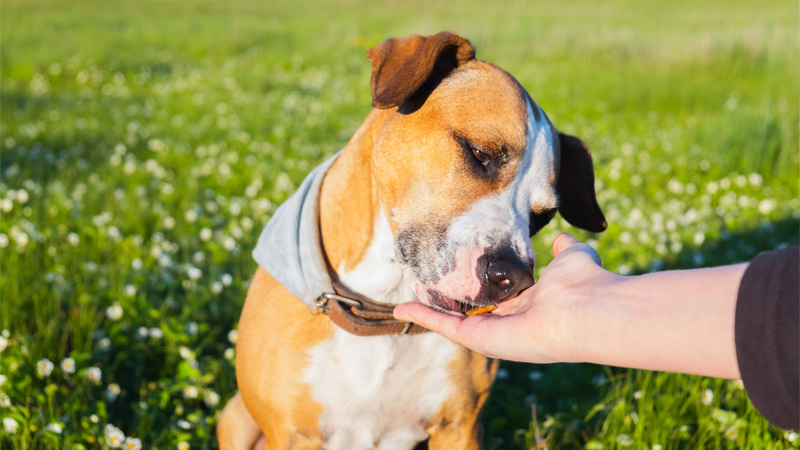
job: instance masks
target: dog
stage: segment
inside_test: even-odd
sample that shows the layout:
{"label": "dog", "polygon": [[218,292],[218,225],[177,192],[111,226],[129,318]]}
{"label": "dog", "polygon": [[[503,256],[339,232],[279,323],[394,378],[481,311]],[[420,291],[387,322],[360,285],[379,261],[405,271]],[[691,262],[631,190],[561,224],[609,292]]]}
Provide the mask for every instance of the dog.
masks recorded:
{"label": "dog", "polygon": [[471,42],[446,31],[432,36],[388,39],[366,53],[372,63],[371,90],[374,108],[343,150],[314,170],[291,198],[278,209],[263,232],[254,253],[258,266],[240,318],[236,368],[239,393],[226,405],[216,431],[222,449],[413,449],[480,449],[480,415],[497,372],[498,362],[456,345],[445,338],[413,324],[398,323],[391,316],[392,305],[417,300],[439,310],[460,313],[508,300],[534,284],[530,238],[559,212],[572,225],[598,233],[608,226],[595,196],[592,158],[583,141],[557,131],[528,93],[509,73],[490,63],[477,60]]}

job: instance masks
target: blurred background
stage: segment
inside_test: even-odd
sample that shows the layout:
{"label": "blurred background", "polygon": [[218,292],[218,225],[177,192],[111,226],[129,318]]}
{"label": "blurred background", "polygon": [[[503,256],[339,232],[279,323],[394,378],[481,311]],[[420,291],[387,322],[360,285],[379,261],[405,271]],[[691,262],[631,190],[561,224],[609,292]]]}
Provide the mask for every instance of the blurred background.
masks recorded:
{"label": "blurred background", "polygon": [[[559,129],[584,139],[594,155],[599,201],[611,226],[602,234],[584,233],[557,219],[534,238],[538,273],[551,257],[550,246],[559,232],[568,231],[598,249],[606,268],[625,274],[749,261],[759,252],[797,243],[800,226],[798,131],[798,5],[781,1],[567,2],[319,1],[280,2],[183,0],[138,2],[5,0],[0,8],[0,369],[0,448],[101,448],[126,439],[127,448],[214,449],[214,426],[225,401],[235,393],[235,328],[255,264],[249,255],[264,224],[311,168],[343,147],[370,109],[368,49],[387,38],[452,30],[473,41],[479,58],[497,64],[516,76]],[[529,365],[504,363],[483,419],[487,449],[551,448],[736,449],[800,448],[797,435],[770,427],[750,405],[740,382],[579,364]]]}

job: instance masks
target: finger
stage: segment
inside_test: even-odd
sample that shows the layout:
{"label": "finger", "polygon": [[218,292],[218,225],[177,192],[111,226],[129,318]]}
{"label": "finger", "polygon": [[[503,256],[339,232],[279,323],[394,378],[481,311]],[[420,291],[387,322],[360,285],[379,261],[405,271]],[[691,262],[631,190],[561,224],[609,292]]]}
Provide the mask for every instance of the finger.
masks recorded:
{"label": "finger", "polygon": [[456,342],[460,327],[465,316],[460,315],[456,316],[439,312],[418,302],[410,302],[396,306],[393,313],[395,318],[399,320],[414,322],[445,336]]}
{"label": "finger", "polygon": [[555,240],[553,246],[553,252],[554,256],[558,256],[562,252],[571,246],[580,242],[568,233],[564,232],[559,235]]}

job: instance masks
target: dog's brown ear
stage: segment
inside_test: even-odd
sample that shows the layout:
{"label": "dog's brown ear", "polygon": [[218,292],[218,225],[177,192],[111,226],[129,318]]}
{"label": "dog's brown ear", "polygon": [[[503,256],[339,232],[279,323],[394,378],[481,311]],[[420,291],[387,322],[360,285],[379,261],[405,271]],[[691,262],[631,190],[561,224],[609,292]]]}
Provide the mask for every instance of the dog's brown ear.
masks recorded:
{"label": "dog's brown ear", "polygon": [[597,202],[594,186],[594,171],[591,155],[585,143],[576,137],[565,134],[559,132],[559,137],[561,146],[560,171],[556,188],[559,198],[559,211],[563,218],[574,226],[593,232],[601,232],[607,228],[607,223],[603,213]]}
{"label": "dog's brown ear", "polygon": [[445,31],[429,37],[425,37],[417,35],[406,38],[395,38],[389,39],[369,50],[366,55],[373,63],[371,82],[372,104],[374,108],[385,109],[402,105],[408,100],[430,79],[437,83],[455,68],[475,58],[475,51],[469,41],[450,32]]}

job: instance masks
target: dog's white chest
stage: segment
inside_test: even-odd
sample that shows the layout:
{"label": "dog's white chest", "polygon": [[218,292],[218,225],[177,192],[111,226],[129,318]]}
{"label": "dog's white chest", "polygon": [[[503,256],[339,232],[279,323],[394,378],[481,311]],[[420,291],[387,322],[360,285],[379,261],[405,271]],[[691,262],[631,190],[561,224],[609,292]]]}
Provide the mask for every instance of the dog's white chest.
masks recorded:
{"label": "dog's white chest", "polygon": [[333,337],[314,347],[310,353],[310,362],[304,378],[311,386],[314,398],[323,408],[319,425],[326,441],[325,448],[329,450],[347,449],[356,450],[377,448],[381,450],[413,448],[414,443],[426,439],[425,422],[439,411],[450,392],[448,365],[458,347],[434,332],[411,336],[355,336],[337,328]]}

